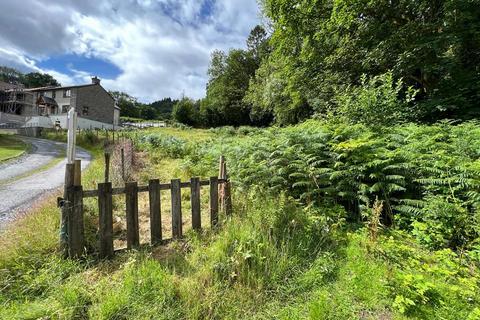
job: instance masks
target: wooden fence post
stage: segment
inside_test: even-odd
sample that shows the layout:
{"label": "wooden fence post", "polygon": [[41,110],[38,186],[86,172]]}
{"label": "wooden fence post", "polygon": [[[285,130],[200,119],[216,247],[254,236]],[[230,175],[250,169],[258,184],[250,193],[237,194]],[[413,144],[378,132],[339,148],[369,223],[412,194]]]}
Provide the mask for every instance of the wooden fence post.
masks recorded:
{"label": "wooden fence post", "polygon": [[105,258],[109,258],[113,257],[114,253],[113,236],[113,216],[112,193],[112,184],[107,182],[98,184],[98,196],[99,218],[99,255],[101,259]]}
{"label": "wooden fence post", "polygon": [[[225,190],[223,182],[222,184],[219,184],[219,210],[222,211],[224,210],[224,199],[225,193],[224,195]],[[225,157],[222,155],[221,154],[219,161],[219,173],[218,178],[221,179],[225,179]]]}
{"label": "wooden fence post", "polygon": [[124,148],[121,148],[121,168],[122,178],[124,182],[126,181],[125,178],[125,161]]}
{"label": "wooden fence post", "polygon": [[82,256],[84,248],[84,230],[83,207],[83,191],[82,186],[74,186],[69,188],[69,200],[68,198],[69,204],[66,205],[71,205],[70,215],[68,219],[68,236],[69,256],[75,258]]}
{"label": "wooden fence post", "polygon": [[81,180],[81,160],[78,159],[74,161],[74,185],[76,186],[80,186],[82,185]]}
{"label": "wooden fence post", "polygon": [[126,209],[127,231],[127,248],[131,249],[139,246],[139,236],[138,213],[138,186],[137,182],[132,182],[125,185],[126,201]]}
{"label": "wooden fence post", "polygon": [[71,214],[72,203],[69,202],[69,198],[73,203],[73,195],[69,195],[69,188],[74,185],[74,164],[66,164],[64,193],[63,197],[64,201],[61,212],[60,242],[61,249],[64,251],[65,255],[68,255],[68,219]]}
{"label": "wooden fence post", "polygon": [[223,164],[223,179],[225,179],[224,183],[222,184],[223,186],[223,190],[222,207],[224,211],[227,216],[231,215],[233,210],[232,206],[231,191],[231,185],[229,180],[228,177],[227,166],[225,161]]}
{"label": "wooden fence post", "polygon": [[159,179],[149,180],[149,196],[150,216],[150,220],[151,242],[153,244],[158,243],[162,241],[161,212],[161,201]]}
{"label": "wooden fence post", "polygon": [[105,183],[109,182],[110,163],[110,153],[106,152],[105,153],[104,155],[105,159],[105,177],[104,181]]}
{"label": "wooden fence post", "polygon": [[200,230],[201,228],[201,217],[200,194],[201,190],[200,183],[200,179],[197,177],[193,177],[195,178],[191,178],[191,198],[192,220],[192,228],[195,230]]}
{"label": "wooden fence post", "polygon": [[182,230],[182,219],[181,196],[181,183],[180,179],[172,179],[171,182],[171,201],[172,223],[172,237],[175,239],[181,238],[183,233]]}
{"label": "wooden fence post", "polygon": [[211,226],[213,227],[217,226],[218,222],[218,178],[216,177],[210,177],[210,208]]}

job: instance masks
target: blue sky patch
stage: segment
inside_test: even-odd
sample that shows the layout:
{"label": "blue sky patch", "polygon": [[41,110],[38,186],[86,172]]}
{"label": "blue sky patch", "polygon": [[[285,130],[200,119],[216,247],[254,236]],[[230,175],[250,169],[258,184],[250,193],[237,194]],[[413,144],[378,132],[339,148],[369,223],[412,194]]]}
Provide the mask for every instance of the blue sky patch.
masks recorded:
{"label": "blue sky patch", "polygon": [[46,60],[41,61],[36,65],[43,69],[51,69],[71,76],[74,74],[72,69],[89,73],[91,75],[95,75],[104,79],[114,79],[123,72],[118,67],[111,63],[104,60],[93,57],[89,57],[73,54],[65,54],[63,55],[58,55],[50,57]]}

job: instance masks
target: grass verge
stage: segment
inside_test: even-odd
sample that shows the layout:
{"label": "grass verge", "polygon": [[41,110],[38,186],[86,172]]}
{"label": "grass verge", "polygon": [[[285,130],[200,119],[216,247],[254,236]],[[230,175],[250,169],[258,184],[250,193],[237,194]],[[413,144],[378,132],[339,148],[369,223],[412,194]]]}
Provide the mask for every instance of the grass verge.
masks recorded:
{"label": "grass verge", "polygon": [[6,161],[20,156],[27,152],[29,145],[17,138],[11,135],[0,135],[0,162]]}

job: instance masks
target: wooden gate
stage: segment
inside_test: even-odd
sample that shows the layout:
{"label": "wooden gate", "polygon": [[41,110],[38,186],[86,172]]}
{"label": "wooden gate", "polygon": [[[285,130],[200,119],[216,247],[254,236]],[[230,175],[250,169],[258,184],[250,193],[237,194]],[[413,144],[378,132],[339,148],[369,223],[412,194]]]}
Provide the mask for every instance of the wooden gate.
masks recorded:
{"label": "wooden gate", "polygon": [[[215,227],[218,222],[219,207],[226,215],[230,215],[232,211],[232,206],[230,188],[230,183],[227,177],[225,160],[221,156],[220,165],[220,177],[211,177],[207,180],[201,180],[197,177],[193,177],[188,182],[183,182],[179,179],[174,179],[167,183],[162,183],[157,179],[151,179],[147,185],[141,186],[136,182],[129,182],[120,188],[113,188],[111,182],[99,183],[97,190],[82,190],[79,159],[73,164],[67,164],[66,173],[64,199],[59,199],[62,210],[62,228],[61,243],[66,255],[72,257],[79,257],[83,255],[85,245],[83,199],[88,198],[98,198],[99,224],[98,234],[99,240],[98,250],[100,258],[109,258],[114,256],[113,231],[113,196],[125,194],[125,200],[127,232],[127,249],[139,247],[138,198],[139,193],[148,192],[149,200],[151,244],[160,244],[167,240],[162,238],[161,211],[161,201],[160,190],[170,190],[171,198],[172,232],[172,239],[180,239],[183,234],[183,228],[181,195],[182,189],[189,188],[190,192],[192,228],[197,231],[201,229],[201,206],[200,196],[202,187],[209,186],[209,209],[211,227]],[[108,181],[108,172],[105,179]]]}

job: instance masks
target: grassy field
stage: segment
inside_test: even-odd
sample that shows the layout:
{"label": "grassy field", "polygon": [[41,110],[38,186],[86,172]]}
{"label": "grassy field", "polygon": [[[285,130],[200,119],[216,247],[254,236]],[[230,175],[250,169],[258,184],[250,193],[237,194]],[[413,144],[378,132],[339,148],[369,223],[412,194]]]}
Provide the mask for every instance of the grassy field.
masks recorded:
{"label": "grassy field", "polygon": [[28,145],[19,139],[13,136],[9,135],[0,134],[0,162],[8,160],[19,156],[25,153],[28,149]]}
{"label": "grassy field", "polygon": [[[154,129],[130,134],[137,147],[131,177],[143,184],[151,177],[165,181],[179,177],[184,181],[194,175],[207,177],[217,173],[218,154],[226,154],[234,185],[234,215],[231,219],[222,216],[220,228],[212,232],[206,222],[200,235],[188,230],[185,239],[163,246],[119,253],[112,261],[99,261],[91,254],[79,261],[63,259],[58,251],[59,212],[55,205],[55,197],[48,199],[32,213],[0,236],[0,319],[440,319],[480,319],[479,299],[480,295],[477,267],[466,252],[460,253],[447,248],[432,249],[422,244],[411,232],[397,228],[386,229],[367,218],[363,221],[350,221],[348,212],[342,205],[326,204],[305,205],[298,194],[280,191],[267,177],[274,178],[275,174],[262,172],[261,164],[272,171],[275,164],[264,161],[263,157],[276,155],[264,144],[279,141],[283,146],[272,146],[276,151],[289,150],[288,141],[295,143],[302,140],[295,132],[308,132],[309,139],[320,140],[319,136],[305,127],[261,130],[251,128],[210,130]],[[102,142],[90,134],[79,138],[80,144],[90,149],[96,157],[83,176],[85,188],[92,189],[103,177]],[[90,199],[86,204],[87,250],[91,252],[96,246],[96,202]],[[115,220],[121,230],[115,233],[115,248],[124,247],[123,197],[115,197]],[[139,201],[142,244],[149,242],[147,200],[143,197]],[[169,236],[170,209],[168,193],[162,193],[162,214],[165,237]],[[264,174],[272,190],[247,180],[253,173]],[[185,213],[189,211],[189,195],[186,191],[182,196]],[[351,151],[356,144],[352,141],[340,144]],[[298,156],[306,150],[296,147],[291,155]],[[208,207],[206,201],[202,203],[202,212],[206,215]],[[187,217],[185,228],[189,226],[188,214],[183,215]],[[250,153],[254,149],[261,153]]]}

